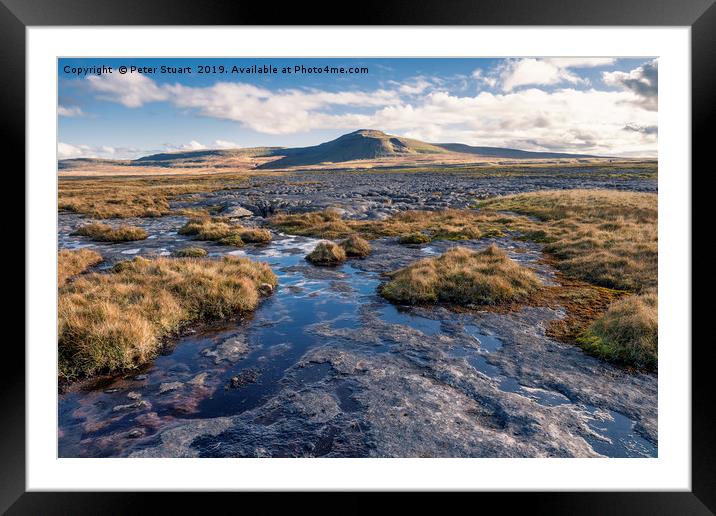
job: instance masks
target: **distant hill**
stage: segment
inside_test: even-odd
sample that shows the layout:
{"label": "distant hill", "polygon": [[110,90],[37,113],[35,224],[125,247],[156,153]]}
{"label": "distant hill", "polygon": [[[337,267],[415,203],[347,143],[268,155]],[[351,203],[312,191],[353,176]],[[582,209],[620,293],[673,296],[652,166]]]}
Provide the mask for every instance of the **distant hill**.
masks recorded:
{"label": "distant hill", "polygon": [[131,160],[115,160],[84,158],[60,160],[57,167],[62,171],[88,170],[107,167],[120,167],[125,170],[129,167],[195,169],[210,171],[214,169],[277,169],[304,167],[329,167],[333,164],[365,161],[367,166],[398,166],[407,163],[434,164],[473,163],[498,159],[520,160],[598,158],[590,155],[547,152],[535,152],[506,148],[473,146],[457,143],[428,143],[413,139],[391,135],[378,130],[362,129],[343,135],[336,139],[318,145],[298,148],[262,147],[235,149],[212,149],[158,153]]}
{"label": "distant hill", "polygon": [[448,151],[459,153],[478,155],[484,157],[502,158],[523,159],[542,159],[565,158],[594,158],[598,156],[582,154],[575,154],[548,152],[532,151],[527,151],[515,149],[495,147],[469,146],[471,145],[455,143],[448,143],[446,144],[434,144],[437,146]]}
{"label": "distant hill", "polygon": [[157,162],[165,162],[169,161],[173,163],[184,161],[197,162],[201,162],[213,159],[225,159],[242,157],[257,157],[270,156],[281,147],[257,147],[256,148],[234,149],[213,149],[189,151],[183,151],[162,153],[150,155],[138,158],[134,161],[137,163],[145,163],[150,162],[154,164]]}
{"label": "distant hill", "polygon": [[411,139],[389,135],[380,131],[363,129],[342,136],[334,140],[314,146],[299,148],[282,149],[280,153],[285,157],[265,164],[259,168],[280,168],[313,165],[321,163],[336,163],[359,160],[368,160],[404,156],[414,154],[444,154],[450,151],[431,144]]}

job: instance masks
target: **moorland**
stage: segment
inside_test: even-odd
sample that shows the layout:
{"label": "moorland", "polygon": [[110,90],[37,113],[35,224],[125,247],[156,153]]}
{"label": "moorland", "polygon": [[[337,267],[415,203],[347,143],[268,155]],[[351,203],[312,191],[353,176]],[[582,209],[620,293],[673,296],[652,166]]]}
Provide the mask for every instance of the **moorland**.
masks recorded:
{"label": "moorland", "polygon": [[524,457],[655,456],[657,439],[657,164],[654,160],[595,157],[421,142],[374,131],[358,131],[321,145],[299,149],[266,148],[166,153],[128,161],[66,160],[59,164],[59,308],[60,456],[417,456]]}

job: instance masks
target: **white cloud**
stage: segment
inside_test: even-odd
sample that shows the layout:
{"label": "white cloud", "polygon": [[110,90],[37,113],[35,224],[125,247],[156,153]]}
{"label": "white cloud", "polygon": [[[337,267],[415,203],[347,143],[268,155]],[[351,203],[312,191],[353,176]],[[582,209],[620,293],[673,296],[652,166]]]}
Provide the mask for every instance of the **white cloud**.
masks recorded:
{"label": "white cloud", "polygon": [[584,83],[583,79],[571,72],[566,68],[562,68],[547,61],[535,59],[522,59],[514,61],[509,61],[505,68],[500,75],[501,81],[501,87],[503,91],[512,91],[515,87],[530,85],[551,85],[563,82],[576,83]]}
{"label": "white cloud", "polygon": [[194,139],[187,144],[183,146],[182,145],[182,149],[189,150],[203,150],[207,149],[207,147]]}
{"label": "white cloud", "polygon": [[120,76],[106,75],[88,77],[91,89],[99,93],[102,98],[120,103],[131,108],[140,107],[149,102],[166,100],[181,108],[195,108],[203,116],[237,121],[254,130],[270,134],[285,134],[320,127],[333,116],[316,112],[333,106],[351,106],[372,107],[389,105],[399,100],[399,94],[390,90],[329,92],[318,90],[303,90],[293,89],[274,91],[248,84],[220,82],[208,87],[191,87],[178,84],[158,86],[152,79],[141,74]]}
{"label": "white cloud", "polygon": [[116,159],[132,159],[144,154],[141,150],[132,148],[104,146],[94,146],[82,144],[71,144],[63,142],[59,142],[57,146],[57,151],[58,159],[87,158]]}
{"label": "white cloud", "polygon": [[417,95],[423,93],[427,89],[432,86],[432,83],[424,78],[420,77],[409,83],[400,84],[398,89],[400,93],[408,95]]}
{"label": "white cloud", "polygon": [[[619,91],[599,91],[593,88],[563,88],[552,91],[523,87],[535,82],[554,84],[560,82],[584,84],[584,80],[573,74],[572,68],[607,65],[611,60],[599,58],[557,58],[547,60],[526,59],[510,60],[498,71],[510,81],[501,83],[502,92],[483,91],[476,95],[461,95],[427,87],[422,94],[400,93],[402,83],[391,90],[329,92],[325,91],[291,89],[274,91],[244,83],[219,83],[206,87],[190,87],[177,84],[158,86],[148,77],[130,95],[126,89],[114,89],[104,84],[95,90],[115,101],[132,106],[155,100],[165,100],[182,109],[194,110],[203,116],[234,121],[249,129],[266,134],[286,134],[303,133],[313,130],[353,130],[363,127],[372,127],[403,135],[436,142],[459,142],[477,145],[613,155],[656,155],[656,130],[635,131],[624,128],[656,128],[657,112],[642,109],[643,96],[628,82],[642,77],[609,76],[611,80],[624,86]],[[179,146],[167,145],[166,150],[240,147],[233,142],[217,140],[205,146],[197,140]],[[498,76],[475,71],[472,78],[479,81],[502,79]],[[409,86],[420,89],[418,82],[408,82]]]}
{"label": "white cloud", "polygon": [[490,88],[494,88],[497,84],[498,80],[495,75],[486,75],[482,69],[476,69],[471,73],[472,78],[476,80],[480,84],[486,85]]}
{"label": "white cloud", "polygon": [[238,143],[230,141],[218,139],[219,140],[215,140],[213,148],[221,148],[226,149],[239,148],[241,147]]}
{"label": "white cloud", "polygon": [[615,71],[611,72],[604,72],[602,76],[604,83],[610,86],[616,86],[632,92],[638,97],[634,102],[646,109],[656,111],[658,107],[658,60],[654,60],[636,68],[628,72]]}
{"label": "white cloud", "polygon": [[83,116],[84,114],[80,107],[76,106],[66,107],[68,106],[59,105],[57,111],[59,116],[70,117],[76,117]]}
{"label": "white cloud", "polygon": [[562,83],[581,84],[588,84],[587,80],[581,77],[571,70],[575,68],[586,68],[610,65],[616,61],[612,58],[524,58],[506,60],[504,64],[498,68],[492,76],[493,81],[497,82],[498,77],[503,91],[511,91],[519,86],[538,85],[554,85]]}
{"label": "white cloud", "polygon": [[140,74],[126,74],[122,75],[108,74],[104,74],[99,76],[94,75],[86,77],[91,89],[100,93],[101,98],[118,102],[127,107],[134,108],[140,107],[146,103],[158,101],[167,100],[168,94],[164,89],[159,87],[152,79]]}
{"label": "white cloud", "polygon": [[461,142],[476,145],[520,148],[527,150],[546,150],[614,155],[634,153],[653,156],[656,152],[656,133],[625,131],[624,127],[630,124],[635,127],[656,127],[657,114],[641,109],[632,103],[635,97],[632,92],[565,89],[548,92],[533,88],[504,94],[483,92],[475,96],[461,97],[439,92],[428,95],[422,103],[386,107],[376,112],[364,125],[435,142]]}

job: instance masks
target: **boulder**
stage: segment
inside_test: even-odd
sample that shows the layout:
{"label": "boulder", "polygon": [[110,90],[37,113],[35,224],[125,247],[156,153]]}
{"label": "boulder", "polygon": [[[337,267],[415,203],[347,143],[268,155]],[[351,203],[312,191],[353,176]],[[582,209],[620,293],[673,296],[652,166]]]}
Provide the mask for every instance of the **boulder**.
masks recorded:
{"label": "boulder", "polygon": [[238,206],[229,206],[222,215],[231,218],[244,218],[253,216],[252,212],[245,208],[237,205]]}

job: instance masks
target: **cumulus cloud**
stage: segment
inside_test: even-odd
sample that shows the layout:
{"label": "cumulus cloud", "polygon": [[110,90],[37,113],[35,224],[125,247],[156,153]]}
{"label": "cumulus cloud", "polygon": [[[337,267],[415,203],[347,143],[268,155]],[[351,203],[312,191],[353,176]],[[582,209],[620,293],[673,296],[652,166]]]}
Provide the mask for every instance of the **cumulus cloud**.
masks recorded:
{"label": "cumulus cloud", "polygon": [[[406,136],[436,142],[459,142],[478,145],[610,155],[655,155],[657,114],[635,101],[643,99],[628,87],[607,91],[569,87],[547,91],[534,87],[524,87],[532,81],[558,81],[583,84],[570,70],[582,67],[607,65],[614,60],[598,58],[553,58],[542,60],[512,60],[500,72],[515,71],[519,63],[531,62],[520,74],[509,75],[511,82],[496,91],[483,91],[475,95],[452,93],[443,90],[433,82],[420,93],[412,93],[425,86],[414,80],[394,85],[394,89],[334,92],[302,89],[271,90],[250,84],[222,82],[203,87],[191,87],[178,84],[158,85],[146,77],[132,90],[93,81],[97,93],[132,108],[159,100],[171,102],[174,106],[213,118],[236,121],[244,127],[264,134],[295,134],[315,130],[353,130],[363,127],[371,127]],[[239,147],[233,142],[217,139],[213,144],[195,141],[176,146],[167,144],[166,150]],[[474,80],[502,80],[497,76],[475,71]],[[525,70],[537,70],[530,78]],[[415,89],[400,89],[405,84]],[[620,83],[628,84],[625,77]]]}
{"label": "cumulus cloud", "polygon": [[411,81],[401,84],[397,82],[399,92],[408,95],[417,95],[422,93],[426,90],[432,86],[432,82],[429,81],[422,77],[418,77]]}
{"label": "cumulus cloud", "polygon": [[634,101],[645,109],[656,111],[658,106],[658,60],[654,60],[636,68],[628,72],[615,71],[611,72],[604,72],[602,76],[604,83],[610,86],[616,86],[631,92],[637,97]]}
{"label": "cumulus cloud", "polygon": [[457,96],[442,92],[431,93],[422,103],[386,107],[374,113],[365,125],[384,129],[420,139],[441,142],[457,141],[475,145],[515,147],[527,150],[577,151],[588,153],[611,155],[634,153],[653,156],[656,152],[656,134],[623,130],[627,124],[635,124],[641,127],[657,126],[656,113],[643,110],[628,102],[633,97],[629,92],[615,91],[580,90],[569,88],[548,92],[535,88],[515,92],[505,93],[482,92],[475,96]]}
{"label": "cumulus cloud", "polygon": [[292,89],[273,91],[250,84],[221,82],[208,87],[192,87],[179,84],[157,85],[151,78],[138,74],[121,76],[107,75],[88,77],[90,88],[99,93],[102,98],[120,103],[131,108],[136,108],[150,102],[169,101],[178,107],[196,109],[201,115],[240,122],[250,129],[269,134],[286,134],[323,127],[335,117],[320,111],[335,106],[353,106],[372,107],[389,105],[399,100],[398,92],[386,90],[329,92],[318,90],[306,90]]}
{"label": "cumulus cloud", "polygon": [[101,98],[118,102],[127,107],[134,108],[140,107],[145,104],[151,102],[167,100],[169,95],[164,89],[159,87],[152,79],[140,74],[126,74],[122,75],[108,74],[88,76],[86,80],[88,81],[91,89],[99,93]]}
{"label": "cumulus cloud", "polygon": [[[570,69],[577,68],[584,68],[602,66],[613,64],[616,59],[610,58],[525,58],[506,60],[504,64],[496,70],[502,90],[508,92],[520,86],[537,85],[554,85],[562,83],[581,84],[588,84],[587,80],[581,77]],[[497,78],[492,76],[493,82],[497,82]]]}
{"label": "cumulus cloud", "polygon": [[59,116],[68,117],[77,117],[85,115],[79,106],[73,106],[69,107],[67,106],[59,105],[57,111]]}
{"label": "cumulus cloud", "polygon": [[515,87],[530,85],[551,85],[563,82],[576,83],[585,82],[580,77],[570,71],[566,68],[562,68],[546,61],[537,59],[521,59],[514,61],[510,61],[505,69],[501,74],[501,87],[503,91],[512,91]]}
{"label": "cumulus cloud", "polygon": [[72,144],[63,142],[59,142],[57,146],[57,151],[58,159],[87,158],[116,159],[132,159],[142,155],[143,151],[138,149],[123,147],[99,146],[94,146],[83,144]]}
{"label": "cumulus cloud", "polygon": [[472,72],[471,77],[476,80],[478,84],[484,85],[494,89],[498,81],[497,77],[494,75],[486,75],[482,69],[477,69]]}

